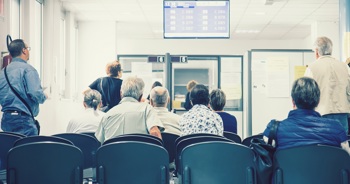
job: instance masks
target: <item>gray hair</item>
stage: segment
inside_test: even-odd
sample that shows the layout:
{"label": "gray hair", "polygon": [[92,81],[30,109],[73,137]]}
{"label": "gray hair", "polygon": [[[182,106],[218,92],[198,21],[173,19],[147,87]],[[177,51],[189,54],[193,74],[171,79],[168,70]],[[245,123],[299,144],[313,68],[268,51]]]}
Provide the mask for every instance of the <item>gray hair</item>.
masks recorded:
{"label": "gray hair", "polygon": [[165,87],[157,86],[151,90],[151,92],[150,97],[152,101],[153,102],[155,107],[165,107],[166,103],[167,104],[169,96],[169,92],[168,91]]}
{"label": "gray hair", "polygon": [[123,80],[121,88],[121,93],[123,97],[131,97],[136,99],[137,101],[143,94],[144,86],[145,86],[144,82],[142,79],[135,76],[131,76],[124,80]]}
{"label": "gray hair", "polygon": [[332,55],[332,46],[333,46],[332,42],[329,38],[325,37],[318,37],[315,42],[314,45],[317,50],[318,50],[318,54],[321,56],[328,55]]}
{"label": "gray hair", "polygon": [[319,104],[320,98],[320,90],[317,83],[314,79],[306,77],[303,77],[298,79],[294,82],[292,87],[291,96],[295,104],[298,109],[305,109],[314,110],[317,106]]}
{"label": "gray hair", "polygon": [[101,102],[101,94],[96,90],[91,89],[87,90],[84,94],[84,103],[88,106],[86,107],[93,108],[94,110],[98,109],[99,106]]}
{"label": "gray hair", "polygon": [[215,111],[219,111],[223,110],[224,107],[226,102],[226,96],[224,92],[220,89],[215,89],[217,90],[213,90],[210,94],[210,102],[211,108]]}

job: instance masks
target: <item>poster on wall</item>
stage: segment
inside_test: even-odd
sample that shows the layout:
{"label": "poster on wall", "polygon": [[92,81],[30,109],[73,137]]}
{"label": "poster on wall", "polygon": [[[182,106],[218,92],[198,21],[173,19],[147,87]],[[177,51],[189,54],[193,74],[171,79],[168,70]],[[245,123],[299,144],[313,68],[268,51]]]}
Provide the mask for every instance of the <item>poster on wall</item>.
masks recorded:
{"label": "poster on wall", "polygon": [[4,17],[4,0],[0,0],[0,17]]}

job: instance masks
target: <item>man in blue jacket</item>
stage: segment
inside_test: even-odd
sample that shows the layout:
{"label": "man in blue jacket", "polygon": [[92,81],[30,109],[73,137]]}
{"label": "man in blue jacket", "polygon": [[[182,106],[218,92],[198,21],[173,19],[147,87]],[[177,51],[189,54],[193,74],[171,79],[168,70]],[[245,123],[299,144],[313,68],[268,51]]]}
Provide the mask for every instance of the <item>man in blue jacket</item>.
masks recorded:
{"label": "man in blue jacket", "polygon": [[30,108],[29,110],[24,103],[19,99],[11,89],[5,77],[4,68],[0,74],[0,104],[2,107],[3,116],[1,122],[1,129],[4,131],[20,133],[28,136],[30,135],[38,135],[38,130],[31,115],[31,111],[33,113],[34,117],[38,115],[39,111],[39,103],[43,104],[47,97],[43,91],[38,73],[35,68],[28,64],[30,49],[20,38],[11,42],[8,47],[10,54],[13,58],[11,63],[6,68],[6,72],[9,82],[14,89],[26,102]]}

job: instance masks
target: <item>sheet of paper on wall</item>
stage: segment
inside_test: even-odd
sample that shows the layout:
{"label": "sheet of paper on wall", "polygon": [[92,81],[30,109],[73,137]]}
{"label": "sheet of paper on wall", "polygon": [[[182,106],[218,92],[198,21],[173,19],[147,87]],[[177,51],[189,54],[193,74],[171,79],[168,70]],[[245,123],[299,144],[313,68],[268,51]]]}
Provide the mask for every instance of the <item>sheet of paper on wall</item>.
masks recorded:
{"label": "sheet of paper on wall", "polygon": [[131,75],[136,76],[142,79],[143,79],[144,83],[145,83],[144,94],[144,98],[148,98],[147,97],[151,89],[152,83],[152,63],[140,62],[132,62],[131,65]]}
{"label": "sheet of paper on wall", "polygon": [[221,61],[221,72],[240,72],[242,71],[241,60],[237,60],[237,58],[223,58]]}
{"label": "sheet of paper on wall", "polygon": [[232,100],[241,99],[242,97],[242,92],[241,85],[237,84],[232,84],[234,85],[225,85],[221,86],[221,88],[224,92],[226,96],[226,100]]}
{"label": "sheet of paper on wall", "polygon": [[345,32],[343,36],[343,49],[341,49],[345,52],[343,52],[343,56],[345,60],[350,57],[350,32]]}
{"label": "sheet of paper on wall", "polygon": [[271,57],[267,59],[267,96],[270,97],[289,97],[290,90],[289,73],[289,62],[288,58],[284,57]]}
{"label": "sheet of paper on wall", "polygon": [[256,60],[252,61],[252,89],[253,91],[263,93],[261,94],[266,94],[266,88],[267,84],[266,83],[267,79],[266,68],[266,61],[264,60]]}
{"label": "sheet of paper on wall", "polygon": [[294,80],[298,79],[304,76],[305,72],[307,67],[305,66],[295,66],[294,69]]}

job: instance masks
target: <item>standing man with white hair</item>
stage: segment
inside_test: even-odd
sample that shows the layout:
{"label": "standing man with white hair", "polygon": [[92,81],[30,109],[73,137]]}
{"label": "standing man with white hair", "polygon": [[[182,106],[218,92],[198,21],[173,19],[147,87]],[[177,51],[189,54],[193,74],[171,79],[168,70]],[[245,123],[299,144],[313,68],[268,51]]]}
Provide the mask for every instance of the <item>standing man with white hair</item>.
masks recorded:
{"label": "standing man with white hair", "polygon": [[342,125],[348,134],[348,124],[347,119],[350,112],[350,77],[347,65],[343,62],[341,62],[332,57],[332,42],[329,38],[325,37],[318,37],[315,43],[315,51],[316,61],[310,64],[306,70],[305,75],[312,78],[316,81],[320,88],[321,93],[320,102],[316,110],[324,117],[338,120]]}
{"label": "standing man with white hair", "polygon": [[141,78],[134,77],[130,77],[123,81],[121,88],[121,93],[122,99],[118,105],[109,110],[106,114],[102,119],[100,124],[95,134],[96,138],[102,143],[106,140],[123,134],[138,133],[149,134],[161,138],[160,130],[164,130],[163,125],[157,116],[155,111],[151,105],[147,103],[140,102],[142,97],[145,84]]}

